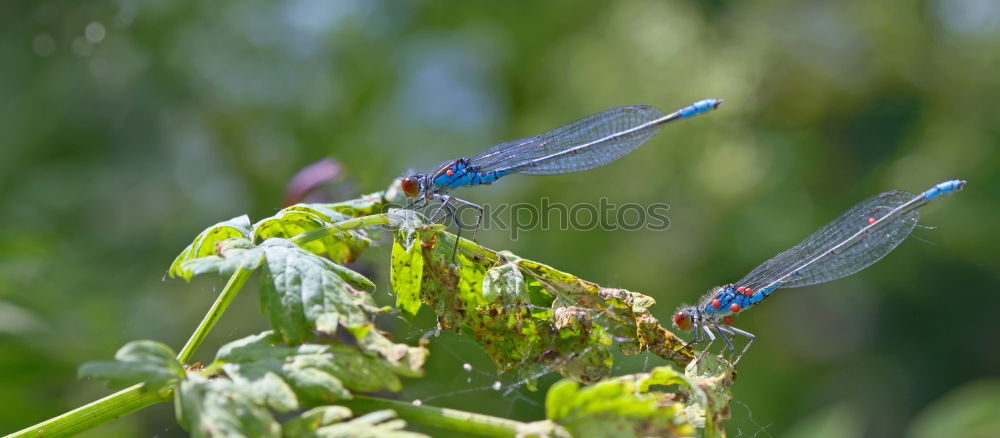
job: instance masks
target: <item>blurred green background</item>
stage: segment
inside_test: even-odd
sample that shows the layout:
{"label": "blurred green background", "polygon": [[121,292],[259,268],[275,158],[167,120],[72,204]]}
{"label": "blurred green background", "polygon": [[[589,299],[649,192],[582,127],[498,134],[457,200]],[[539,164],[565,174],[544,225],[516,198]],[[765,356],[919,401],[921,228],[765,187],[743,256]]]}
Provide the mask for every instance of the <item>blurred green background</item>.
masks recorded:
{"label": "blurred green background", "polygon": [[[331,155],[342,163],[351,182],[338,188],[344,198],[382,189],[395,177],[615,106],[647,102],[668,111],[708,96],[727,99],[718,112],[669,126],[640,150],[606,167],[578,174],[544,177],[512,177],[495,186],[458,192],[473,202],[561,202],[670,203],[668,231],[530,230],[513,242],[504,232],[481,232],[479,242],[546,263],[604,285],[643,292],[658,299],[653,313],[666,323],[677,304],[692,302],[712,286],[736,280],[758,263],[780,252],[863,198],[892,188],[920,191],[948,178],[968,179],[966,191],[923,209],[922,225],[892,255],[863,273],[824,285],[783,291],[736,322],[759,338],[739,367],[729,431],[732,436],[935,436],[932,431],[982,428],[1000,397],[998,226],[1000,207],[1000,3],[990,0],[868,1],[555,1],[547,2],[383,1],[100,1],[9,1],[0,6],[0,378],[0,432],[14,431],[109,393],[108,388],[74,376],[81,361],[109,358],[127,340],[149,338],[180,348],[224,282],[220,278],[162,281],[170,260],[205,226],[245,213],[257,220],[278,210],[288,178],[304,166]],[[434,340],[427,379],[410,381],[404,399],[530,420],[543,418],[542,392],[517,391],[506,398],[486,389],[497,377],[475,343],[454,333]],[[265,328],[253,287],[243,293],[196,358],[207,362],[219,344]],[[182,436],[166,403],[93,430],[91,436]],[[429,314],[408,322],[388,316],[380,322],[410,343],[434,325]],[[387,250],[378,247],[362,259],[380,284],[379,299],[389,302]],[[617,374],[663,364],[658,357],[618,359]]]}

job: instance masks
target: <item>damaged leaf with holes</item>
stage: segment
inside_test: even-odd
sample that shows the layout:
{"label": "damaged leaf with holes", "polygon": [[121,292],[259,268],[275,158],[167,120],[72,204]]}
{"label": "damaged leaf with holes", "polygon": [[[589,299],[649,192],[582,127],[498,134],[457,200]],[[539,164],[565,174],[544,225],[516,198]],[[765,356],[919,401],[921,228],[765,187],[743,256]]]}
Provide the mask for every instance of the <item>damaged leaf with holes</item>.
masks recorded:
{"label": "damaged leaf with holes", "polygon": [[560,426],[573,436],[658,437],[693,437],[700,429],[702,437],[724,436],[725,432],[720,420],[728,417],[728,397],[715,398],[724,393],[731,383],[731,369],[720,369],[720,374],[708,377],[689,377],[668,366],[662,366],[649,372],[615,377],[584,387],[575,381],[563,380],[550,387],[545,402],[547,418]]}
{"label": "damaged leaf with holes", "polygon": [[[674,361],[683,367],[694,358],[692,349],[680,338],[660,325],[658,320],[650,313],[649,308],[656,303],[653,298],[643,294],[622,289],[606,288],[537,262],[526,260],[519,260],[518,267],[545,287],[554,297],[553,308],[574,309],[576,314],[584,321],[590,319],[606,329],[615,339],[617,347],[626,354],[637,354],[647,350],[665,359]],[[578,313],[582,308],[587,313]]]}
{"label": "damaged leaf with holes", "polygon": [[[408,312],[414,313],[412,301],[415,296],[435,311],[440,327],[469,332],[502,371],[515,373],[531,387],[535,378],[553,369],[576,381],[595,382],[610,374],[612,363],[610,347],[616,345],[627,354],[636,354],[647,350],[683,365],[693,358],[691,349],[659,323],[647,310],[655,301],[648,296],[620,289],[604,288],[539,263],[522,259],[510,253],[496,253],[463,239],[453,259],[455,236],[438,228],[423,227],[411,221],[397,221],[396,244],[399,248],[393,252],[393,274],[402,279],[420,279],[393,283],[397,296],[407,296]],[[421,265],[423,269],[419,276],[413,273],[413,267]],[[418,245],[420,261],[414,261]],[[410,235],[418,242],[407,241]]]}

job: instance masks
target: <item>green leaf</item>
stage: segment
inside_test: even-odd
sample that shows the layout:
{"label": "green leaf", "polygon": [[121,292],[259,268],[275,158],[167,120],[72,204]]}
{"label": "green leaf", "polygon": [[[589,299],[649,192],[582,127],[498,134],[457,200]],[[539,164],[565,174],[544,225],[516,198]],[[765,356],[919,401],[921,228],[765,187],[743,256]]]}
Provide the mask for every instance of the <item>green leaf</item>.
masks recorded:
{"label": "green leaf", "polygon": [[250,392],[251,388],[237,384],[227,379],[209,379],[192,373],[189,378],[181,382],[175,396],[175,406],[179,423],[189,431],[193,437],[255,437],[268,438],[281,436],[281,428],[268,409],[256,402],[255,395]]}
{"label": "green leaf", "polygon": [[370,294],[376,286],[361,274],[316,255],[284,239],[272,238],[255,247],[246,239],[234,239],[225,241],[227,247],[220,255],[203,257],[185,262],[184,267],[189,272],[196,273],[213,272],[230,272],[240,267],[251,270],[263,263],[261,295],[261,307],[274,329],[278,330],[288,343],[300,343],[312,338],[314,332],[331,335],[335,333],[339,324],[348,328],[364,327],[370,324],[369,313],[388,311],[376,305]]}
{"label": "green leaf", "polygon": [[[273,216],[263,220],[254,225],[251,231],[251,235],[254,242],[260,242],[272,238],[290,238],[323,228],[336,229],[336,223],[352,218],[319,204],[299,204],[283,209]],[[301,245],[304,249],[315,254],[325,256],[338,263],[346,263],[354,260],[362,252],[369,247],[371,242],[363,230],[350,230],[330,233],[318,239],[311,240]]]}
{"label": "green leaf", "polygon": [[[650,372],[611,378],[584,388],[577,381],[563,380],[550,387],[546,397],[546,417],[563,427],[575,436],[611,437],[680,436],[690,436],[705,425],[706,412],[712,404],[701,386],[712,383],[699,379],[689,378],[670,367],[658,367]],[[721,431],[707,431],[706,436]]]}
{"label": "green leaf", "polygon": [[249,239],[239,237],[221,241],[216,243],[217,254],[186,261],[180,266],[188,276],[209,273],[217,273],[228,275],[241,268],[251,271],[257,270],[263,260],[264,253],[255,247]]}
{"label": "green leaf", "polygon": [[220,242],[233,238],[249,238],[250,222],[248,216],[244,215],[214,225],[201,232],[190,245],[177,256],[171,265],[168,272],[171,278],[181,277],[188,281],[195,274],[184,267],[185,263],[192,260],[221,253],[216,246]]}
{"label": "green leaf", "polygon": [[165,345],[154,341],[143,340],[130,342],[116,352],[114,361],[96,361],[84,363],[79,370],[79,375],[83,377],[91,377],[105,380],[116,386],[123,386],[141,381],[145,383],[145,387],[154,390],[158,390],[163,387],[174,383],[185,376],[185,367],[177,361],[175,352]]}
{"label": "green leaf", "polygon": [[284,429],[284,436],[290,438],[294,437],[323,438],[423,438],[428,436],[403,430],[406,425],[405,421],[396,418],[396,413],[390,410],[383,410],[371,412],[344,423],[345,415],[350,416],[350,411],[345,408],[337,406],[326,406],[309,410],[298,417],[287,422]]}
{"label": "green leaf", "polygon": [[378,330],[373,326],[349,329],[355,337],[360,347],[367,352],[380,355],[396,374],[407,377],[419,377],[423,375],[422,367],[426,361],[428,352],[425,346],[426,340],[421,340],[421,346],[414,347],[404,344],[393,343],[384,333]]}
{"label": "green leaf", "polygon": [[408,369],[403,364],[367,354],[357,348],[343,345],[304,344],[292,347],[283,345],[279,336],[269,331],[229,343],[220,349],[216,361],[233,381],[248,388],[254,399],[279,411],[287,411],[351,398],[351,392],[372,392],[382,390],[398,391],[402,388],[398,375],[419,375],[420,369]]}
{"label": "green leaf", "polygon": [[293,344],[301,343],[311,338],[314,330],[330,336],[336,332],[338,325],[350,328],[367,326],[370,322],[368,313],[389,310],[377,307],[369,292],[374,291],[374,284],[359,274],[300,248],[286,240],[270,238],[259,247],[265,254],[265,265],[262,272],[261,305],[273,328],[281,333],[286,342]]}

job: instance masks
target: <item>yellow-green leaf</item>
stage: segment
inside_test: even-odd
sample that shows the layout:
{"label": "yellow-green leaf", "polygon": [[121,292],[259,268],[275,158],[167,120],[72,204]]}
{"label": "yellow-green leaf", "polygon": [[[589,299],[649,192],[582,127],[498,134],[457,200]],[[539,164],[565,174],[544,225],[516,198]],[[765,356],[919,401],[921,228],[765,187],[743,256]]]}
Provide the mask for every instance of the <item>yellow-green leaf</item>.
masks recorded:
{"label": "yellow-green leaf", "polygon": [[[693,436],[697,430],[705,427],[706,419],[726,415],[728,411],[723,404],[718,404],[721,412],[710,411],[715,405],[702,388],[713,383],[706,380],[686,377],[671,367],[657,367],[650,372],[616,377],[585,387],[574,381],[564,379],[550,387],[546,397],[546,417],[561,426],[574,436],[603,437],[670,437]],[[704,436],[712,436],[723,431],[719,429],[707,429]],[[731,377],[730,371],[723,373]]]}
{"label": "yellow-green leaf", "polygon": [[[299,204],[281,210],[272,217],[262,220],[253,226],[251,233],[254,242],[260,242],[272,238],[282,238],[287,239],[316,230],[323,228],[336,229],[336,223],[352,218],[319,205]],[[325,256],[338,263],[346,263],[352,261],[370,245],[370,241],[363,230],[351,230],[347,231],[331,232],[318,239],[311,240],[300,245],[305,249],[315,254]]]}
{"label": "yellow-green leaf", "polygon": [[208,256],[217,255],[220,251],[216,245],[231,238],[248,238],[250,234],[250,221],[248,216],[244,215],[214,225],[201,232],[175,259],[171,265],[168,272],[173,279],[179,277],[189,280],[195,274],[184,267],[185,262]]}
{"label": "yellow-green leaf", "polygon": [[412,315],[418,311],[421,305],[420,294],[424,265],[423,255],[418,240],[407,248],[400,243],[400,239],[396,239],[393,243],[391,258],[390,282],[393,290],[396,295],[396,307]]}

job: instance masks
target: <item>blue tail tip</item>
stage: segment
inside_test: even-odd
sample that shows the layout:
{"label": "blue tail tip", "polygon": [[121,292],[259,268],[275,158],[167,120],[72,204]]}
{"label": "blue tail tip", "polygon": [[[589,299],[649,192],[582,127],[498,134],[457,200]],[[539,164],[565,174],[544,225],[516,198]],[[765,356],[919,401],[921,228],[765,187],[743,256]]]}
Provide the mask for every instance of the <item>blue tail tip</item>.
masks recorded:
{"label": "blue tail tip", "polygon": [[959,191],[963,189],[967,182],[966,180],[951,180],[940,184],[939,183],[939,187],[948,191]]}
{"label": "blue tail tip", "polygon": [[923,194],[925,199],[930,200],[939,197],[939,196],[955,192],[960,191],[964,188],[966,181],[964,180],[950,180],[938,184]]}
{"label": "blue tail tip", "polygon": [[704,99],[694,103],[693,106],[707,111],[707,110],[711,109],[713,110],[718,108],[725,100],[721,99],[707,98],[709,99]]}
{"label": "blue tail tip", "polygon": [[723,99],[704,99],[696,102],[687,107],[684,108],[679,111],[679,118],[687,118],[699,115],[715,109],[719,107],[723,103]]}

